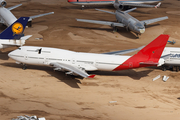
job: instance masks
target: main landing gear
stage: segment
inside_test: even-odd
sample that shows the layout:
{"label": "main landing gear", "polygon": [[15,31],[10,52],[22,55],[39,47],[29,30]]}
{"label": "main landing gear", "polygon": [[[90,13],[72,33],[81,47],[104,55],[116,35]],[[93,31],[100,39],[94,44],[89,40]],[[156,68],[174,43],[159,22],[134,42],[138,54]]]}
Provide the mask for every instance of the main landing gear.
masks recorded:
{"label": "main landing gear", "polygon": [[27,69],[26,63],[25,65],[24,63],[22,69],[25,70]]}
{"label": "main landing gear", "polygon": [[142,35],[137,33],[136,36],[137,40],[138,39],[140,38],[138,37]]}

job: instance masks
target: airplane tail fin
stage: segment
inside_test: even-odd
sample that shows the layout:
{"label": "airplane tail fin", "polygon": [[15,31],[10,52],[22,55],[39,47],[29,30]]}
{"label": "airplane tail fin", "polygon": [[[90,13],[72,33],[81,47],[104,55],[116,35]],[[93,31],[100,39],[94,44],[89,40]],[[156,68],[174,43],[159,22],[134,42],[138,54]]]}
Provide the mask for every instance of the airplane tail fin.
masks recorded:
{"label": "airplane tail fin", "polygon": [[23,36],[25,35],[23,33],[27,23],[29,19],[29,17],[20,17],[20,18],[7,28],[0,34],[0,39],[9,39],[7,40],[11,39],[15,39],[18,40]]}
{"label": "airplane tail fin", "polygon": [[169,35],[164,35],[162,34],[142,49],[136,54],[131,57],[122,64],[115,69],[113,70],[115,71],[124,69],[128,69],[141,67],[156,66],[159,64],[160,63],[158,63],[161,57],[161,55],[167,42],[169,38]]}

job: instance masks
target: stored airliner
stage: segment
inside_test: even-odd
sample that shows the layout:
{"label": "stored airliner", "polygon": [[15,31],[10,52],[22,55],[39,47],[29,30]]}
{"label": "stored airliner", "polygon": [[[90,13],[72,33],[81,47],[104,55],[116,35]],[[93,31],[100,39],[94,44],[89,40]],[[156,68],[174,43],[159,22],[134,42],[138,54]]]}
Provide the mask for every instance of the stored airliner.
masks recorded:
{"label": "stored airliner", "polygon": [[170,67],[174,68],[173,69],[173,71],[177,71],[178,72],[179,71],[180,63],[180,48],[176,47],[165,47],[164,52],[163,50],[162,56],[170,55],[166,60],[165,58],[165,62],[163,66],[162,67],[164,71]]}
{"label": "stored airliner", "polygon": [[[10,25],[14,23],[17,19],[11,12],[11,10],[12,10],[22,5],[23,4],[21,4],[7,8],[4,7],[7,5],[7,4],[5,0],[0,0],[0,23],[5,25],[9,27]],[[49,12],[51,13],[39,14],[41,15],[30,16],[28,22],[28,26],[30,26],[31,28],[32,24],[32,19],[33,19],[43,16],[47,15],[54,14],[54,12]]]}
{"label": "stored airliner", "polygon": [[[23,64],[25,70],[26,68],[26,64],[40,65],[44,65],[54,67],[54,70],[63,71],[70,75],[78,75],[85,78],[90,77],[88,78],[92,78],[96,75],[90,75],[85,71],[94,71],[98,70],[105,71],[116,71],[130,69],[142,67],[155,66],[160,66],[165,63],[164,62],[164,58],[160,58],[166,44],[169,38],[169,35],[161,35],[158,37],[146,46],[143,48],[136,54],[132,56],[127,56],[119,55],[117,54],[121,54],[121,51],[115,52],[106,53],[102,54],[90,53],[77,52],[66,50],[54,48],[45,47],[23,46],[9,53],[8,56],[18,62],[15,63]],[[124,52],[123,50],[122,53]]]}
{"label": "stored airliner", "polygon": [[29,19],[29,17],[22,17],[20,18],[15,22],[3,31],[0,35],[0,49],[14,46],[20,46],[24,45],[26,40],[32,36],[32,35],[23,36],[25,35],[23,33],[26,27],[26,25]]}
{"label": "stored airliner", "polygon": [[102,21],[92,20],[80,19],[76,19],[77,21],[91,23],[106,25],[113,27],[115,30],[116,31],[117,31],[117,27],[124,27],[128,30],[133,31],[135,33],[136,33],[138,39],[140,37],[138,36],[145,32],[145,26],[153,23],[167,19],[169,18],[167,16],[153,19],[146,20],[140,21],[128,14],[130,12],[136,9],[137,8],[134,8],[129,10],[124,11],[116,10],[115,14],[114,12],[112,12],[103,10],[95,9],[97,10],[108,13],[112,14],[116,16],[117,22]]}
{"label": "stored airliner", "polygon": [[[161,3],[159,3],[156,5],[149,5],[150,2],[151,3],[156,3],[162,1],[160,0],[118,0],[118,3],[120,3],[115,5],[114,2],[114,0],[68,0],[69,3],[77,5],[81,5],[82,6],[82,10],[83,9],[85,5],[89,5],[87,6],[92,5],[90,6],[95,5],[99,5],[103,6],[112,5],[113,7],[113,4],[116,9],[121,9],[121,10],[125,7],[133,6],[138,7],[155,7],[155,8],[159,7]],[[144,3],[148,3],[148,4],[144,4]]]}

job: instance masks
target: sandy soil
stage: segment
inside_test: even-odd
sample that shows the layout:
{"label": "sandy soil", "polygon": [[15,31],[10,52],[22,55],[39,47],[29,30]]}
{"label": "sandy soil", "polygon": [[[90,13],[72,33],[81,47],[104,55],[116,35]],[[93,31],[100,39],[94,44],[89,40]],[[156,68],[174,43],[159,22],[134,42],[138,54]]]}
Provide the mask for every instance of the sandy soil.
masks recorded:
{"label": "sandy soil", "polygon": [[[0,119],[5,120],[10,120],[10,119],[20,115],[36,115],[39,117],[46,117],[47,120],[133,120],[171,120],[179,120],[180,116],[180,92],[179,88],[180,84],[180,77],[179,73],[168,71],[164,72],[157,68],[144,68],[114,72],[100,72],[102,71],[92,72],[97,76],[93,79],[83,79],[67,76],[62,72],[55,72],[49,67],[29,65],[27,70],[21,70],[22,66],[17,64],[7,56],[8,52],[17,48],[9,48],[0,51]],[[26,42],[26,45],[53,47],[78,51],[98,53],[134,48],[136,48],[147,44],[161,34],[167,34],[171,35],[170,40],[176,40],[176,45],[167,44],[167,46],[180,46],[180,12],[180,3],[176,0],[163,0],[161,8],[156,9],[148,8],[140,8],[130,14],[140,20],[148,19],[165,16],[169,16],[169,19],[147,27],[145,33],[138,39],[131,33],[123,28],[119,29],[119,32],[115,33],[112,32],[112,28],[107,26],[90,24],[76,22],[75,18],[93,19],[100,20],[115,21],[115,17],[111,15],[88,8],[82,11],[79,6],[75,6],[67,3],[66,0],[12,0],[7,0],[8,4],[8,7],[22,3],[22,6],[12,11],[17,18],[21,16],[29,16],[54,11],[55,14],[36,19],[33,22],[32,28],[28,28],[24,31],[26,35],[31,34],[34,36]],[[167,82],[163,82],[162,78],[153,82],[152,79],[158,75],[166,75],[170,77]],[[114,11],[113,7],[106,10]],[[43,38],[42,40],[38,40],[35,38]],[[116,101],[115,103],[111,103],[111,101]]]}

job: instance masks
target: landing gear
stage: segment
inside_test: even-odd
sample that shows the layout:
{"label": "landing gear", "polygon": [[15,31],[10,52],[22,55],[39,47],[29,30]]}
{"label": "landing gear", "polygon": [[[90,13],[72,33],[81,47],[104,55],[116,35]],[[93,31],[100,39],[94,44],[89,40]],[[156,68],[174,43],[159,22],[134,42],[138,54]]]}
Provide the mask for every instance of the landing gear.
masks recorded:
{"label": "landing gear", "polygon": [[32,27],[32,21],[29,21],[26,26],[31,27]]}
{"label": "landing gear", "polygon": [[27,69],[27,67],[24,63],[22,69],[25,70]]}
{"label": "landing gear", "polygon": [[84,6],[85,7],[83,4],[81,9],[84,10]]}
{"label": "landing gear", "polygon": [[173,66],[173,71],[179,72],[179,66]]}
{"label": "landing gear", "polygon": [[113,27],[113,32],[117,32],[118,31],[117,27]]}
{"label": "landing gear", "polygon": [[162,70],[164,71],[168,70],[166,68],[166,66],[162,66]]}
{"label": "landing gear", "polygon": [[136,35],[137,35],[136,37],[138,40],[140,35],[142,35],[137,33]]}

